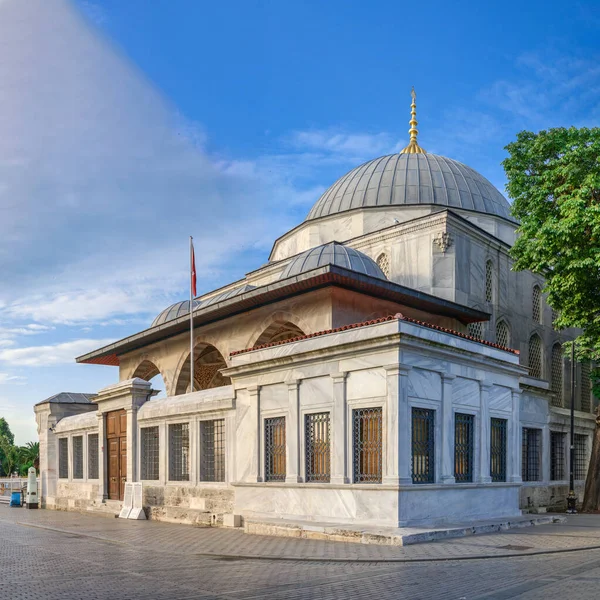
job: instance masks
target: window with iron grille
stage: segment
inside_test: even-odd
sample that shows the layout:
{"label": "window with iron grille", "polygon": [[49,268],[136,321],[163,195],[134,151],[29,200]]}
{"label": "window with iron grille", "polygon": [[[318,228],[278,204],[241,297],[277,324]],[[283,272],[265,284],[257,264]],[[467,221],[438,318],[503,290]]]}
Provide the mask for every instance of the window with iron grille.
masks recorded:
{"label": "window with iron grille", "polygon": [[487,302],[492,302],[493,298],[493,264],[491,260],[486,261],[486,269],[485,292],[485,298]]}
{"label": "window with iron grille", "polygon": [[141,442],[140,446],[141,460],[141,480],[159,480],[159,426],[141,428]]}
{"label": "window with iron grille", "polygon": [[169,480],[174,481],[189,481],[189,423],[180,423],[169,425]]}
{"label": "window with iron grille", "polygon": [[532,292],[532,319],[537,323],[542,323],[542,297],[541,290],[539,286],[535,285]]}
{"label": "window with iron grille", "polygon": [[581,363],[581,374],[580,397],[580,402],[581,410],[585,412],[590,412],[591,408],[591,404],[590,400],[591,394],[591,379],[590,364],[588,360]]}
{"label": "window with iron grille", "polygon": [[587,473],[587,435],[575,434],[574,437],[574,478],[577,480],[582,480],[586,479]]}
{"label": "window with iron grille", "polygon": [[561,432],[550,431],[551,437],[550,436],[551,445],[551,481],[560,481],[565,479],[565,452],[566,434]]}
{"label": "window with iron grille", "polygon": [[532,428],[522,428],[522,477],[523,481],[540,481],[541,439],[541,430]]}
{"label": "window with iron grille", "polygon": [[377,264],[386,277],[389,278],[390,272],[390,263],[388,255],[385,253],[381,253],[377,259]]}
{"label": "window with iron grille", "polygon": [[507,428],[507,419],[491,418],[490,443],[490,475],[493,482],[506,482]]}
{"label": "window with iron grille", "polygon": [[552,322],[552,328],[556,330],[557,328],[555,324],[555,323],[559,316],[559,313],[554,309],[552,309],[552,316],[551,314]]}
{"label": "window with iron grille", "polygon": [[481,322],[478,322],[474,323],[470,323],[468,326],[468,331],[469,335],[476,338],[481,339],[483,338],[483,323]]}
{"label": "window with iron grille", "polygon": [[225,481],[225,419],[214,419],[216,420],[200,421],[201,449],[200,480],[209,482],[221,482]]}
{"label": "window with iron grille", "polygon": [[68,438],[60,438],[59,441],[59,478],[68,479]]}
{"label": "window with iron grille", "polygon": [[464,482],[473,482],[473,477],[474,432],[474,416],[469,414],[455,413],[455,479],[457,483]]}
{"label": "window with iron grille", "polygon": [[99,479],[99,441],[98,434],[88,434],[88,479]]}
{"label": "window with iron grille", "polygon": [[286,436],[285,417],[269,418],[264,420],[265,434],[265,481],[285,481],[286,475]]}
{"label": "window with iron grille", "polygon": [[73,461],[73,479],[83,479],[83,436],[74,436],[72,439]]}
{"label": "window with iron grille", "polygon": [[552,404],[556,406],[563,406],[563,357],[560,344],[555,344],[552,349],[551,364],[551,387],[553,394]]}
{"label": "window with iron grille", "polygon": [[352,411],[353,431],[353,483],[381,483],[382,479],[382,408],[366,408],[364,409],[356,409]]}
{"label": "window with iron grille", "polygon": [[434,458],[434,434],[435,410],[416,408],[412,408],[412,479],[413,483],[432,483],[435,481]]}
{"label": "window with iron grille", "polygon": [[505,321],[499,321],[496,328],[496,342],[500,345],[506,347],[510,347],[510,333],[508,325]]}
{"label": "window with iron grille", "polygon": [[324,412],[325,413],[309,414],[305,415],[305,480],[308,482],[330,482],[330,412]]}
{"label": "window with iron grille", "polygon": [[541,378],[542,374],[542,361],[541,338],[536,334],[531,336],[529,343],[529,373],[531,377]]}

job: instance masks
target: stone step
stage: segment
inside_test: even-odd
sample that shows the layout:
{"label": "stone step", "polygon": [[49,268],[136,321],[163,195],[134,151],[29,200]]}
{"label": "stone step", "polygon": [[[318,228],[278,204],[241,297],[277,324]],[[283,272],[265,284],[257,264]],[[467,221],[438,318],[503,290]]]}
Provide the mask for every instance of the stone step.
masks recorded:
{"label": "stone step", "polygon": [[86,508],[86,512],[92,513],[95,515],[101,516],[112,517],[117,518],[118,517],[122,507],[122,502],[114,500],[107,500],[100,503],[95,502]]}

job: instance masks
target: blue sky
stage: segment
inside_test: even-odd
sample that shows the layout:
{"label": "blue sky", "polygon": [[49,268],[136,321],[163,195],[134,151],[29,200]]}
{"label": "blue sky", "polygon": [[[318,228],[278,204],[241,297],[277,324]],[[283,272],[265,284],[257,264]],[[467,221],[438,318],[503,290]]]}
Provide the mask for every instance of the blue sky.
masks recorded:
{"label": "blue sky", "polygon": [[0,416],[6,416],[20,444],[36,437],[31,405],[59,391],[93,392],[117,380],[117,368],[75,364],[73,357],[147,327],[161,308],[187,296],[187,236],[195,236],[200,292],[213,289],[266,262],[273,239],[302,220],[324,189],[356,164],[400,149],[407,141],[411,85],[418,91],[419,141],[427,150],[454,158],[474,167],[503,190],[503,148],[521,128],[534,130],[561,125],[598,126],[600,119],[600,5],[596,2],[461,2],[329,1],[77,0],[0,0],[0,343]]}

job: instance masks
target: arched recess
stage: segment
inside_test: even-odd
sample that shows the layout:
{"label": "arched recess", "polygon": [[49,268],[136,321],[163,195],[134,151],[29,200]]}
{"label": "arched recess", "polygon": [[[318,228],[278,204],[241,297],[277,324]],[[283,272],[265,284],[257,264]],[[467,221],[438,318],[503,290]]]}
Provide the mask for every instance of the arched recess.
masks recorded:
{"label": "arched recess", "polygon": [[270,315],[261,322],[254,330],[245,347],[248,348],[254,347],[260,344],[267,343],[259,340],[266,339],[264,335],[267,330],[273,325],[279,327],[288,324],[299,332],[290,337],[295,337],[299,335],[304,335],[311,332],[311,329],[305,321],[294,313],[286,311],[278,311]]}
{"label": "arched recess", "polygon": [[305,335],[305,333],[296,325],[288,321],[284,322],[275,322],[268,326],[257,339],[253,346],[288,340],[297,337]]}
{"label": "arched recess", "polygon": [[529,354],[528,361],[529,373],[531,377],[540,378],[542,377],[542,365],[543,361],[542,352],[542,344],[540,336],[534,333],[529,340]]}
{"label": "arched recess", "polygon": [[144,359],[135,369],[132,375],[132,378],[140,378],[150,382],[152,384],[152,388],[159,391],[158,397],[164,396],[166,393],[166,382],[160,370],[155,363],[148,359]]}
{"label": "arched recess", "polygon": [[554,393],[553,402],[555,406],[563,406],[563,353],[561,344],[555,343],[552,348],[551,357],[551,389]]}
{"label": "arched recess", "polygon": [[[222,375],[219,370],[226,368],[227,364],[222,355],[216,347],[210,344],[204,343],[200,343],[194,349],[194,391],[205,390],[232,384],[230,378]],[[175,389],[175,395],[183,394],[190,391],[190,355],[188,353],[182,364],[178,374]]]}
{"label": "arched recess", "polygon": [[506,347],[510,347],[511,342],[510,329],[506,321],[502,319],[497,322],[496,328],[496,343],[502,346]]}

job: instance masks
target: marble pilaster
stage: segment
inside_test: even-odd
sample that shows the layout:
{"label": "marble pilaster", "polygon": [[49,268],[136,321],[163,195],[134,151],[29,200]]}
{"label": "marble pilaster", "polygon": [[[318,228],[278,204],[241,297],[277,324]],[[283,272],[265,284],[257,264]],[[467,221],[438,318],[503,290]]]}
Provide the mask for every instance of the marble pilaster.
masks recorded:
{"label": "marble pilaster", "polygon": [[297,483],[302,481],[300,474],[300,439],[299,404],[300,400],[299,393],[300,380],[296,380],[287,383],[289,404],[288,405],[288,417],[286,425],[286,482],[291,483]]}
{"label": "marble pilaster", "polygon": [[480,454],[479,467],[480,471],[478,480],[482,483],[491,483],[490,458],[491,436],[491,427],[489,409],[489,393],[492,386],[491,384],[480,381],[480,424],[479,431],[480,435],[479,446]]}
{"label": "marble pilaster", "polygon": [[521,391],[518,387],[511,390],[512,396],[512,412],[510,420],[509,455],[509,476],[508,481],[518,483],[522,482],[521,467],[522,437],[520,419],[520,409]]}
{"label": "marble pilaster", "polygon": [[442,397],[441,420],[442,453],[442,462],[440,476],[441,482],[445,484],[455,484],[454,467],[454,438],[455,434],[454,427],[454,419],[452,405],[453,382],[456,376],[448,373],[442,373]]}
{"label": "marble pilaster", "polygon": [[253,418],[256,423],[256,429],[257,433],[256,438],[256,444],[255,448],[257,469],[256,478],[257,482],[263,482],[263,467],[262,446],[263,442],[262,437],[262,429],[260,409],[260,386],[252,386],[247,389],[249,395],[250,403],[250,409],[248,418]]}
{"label": "marble pilaster", "polygon": [[347,419],[346,372],[336,373],[331,375],[333,390],[333,408],[331,434],[332,434],[331,445],[331,483],[342,484],[349,483],[347,451],[348,446],[347,441]]}

